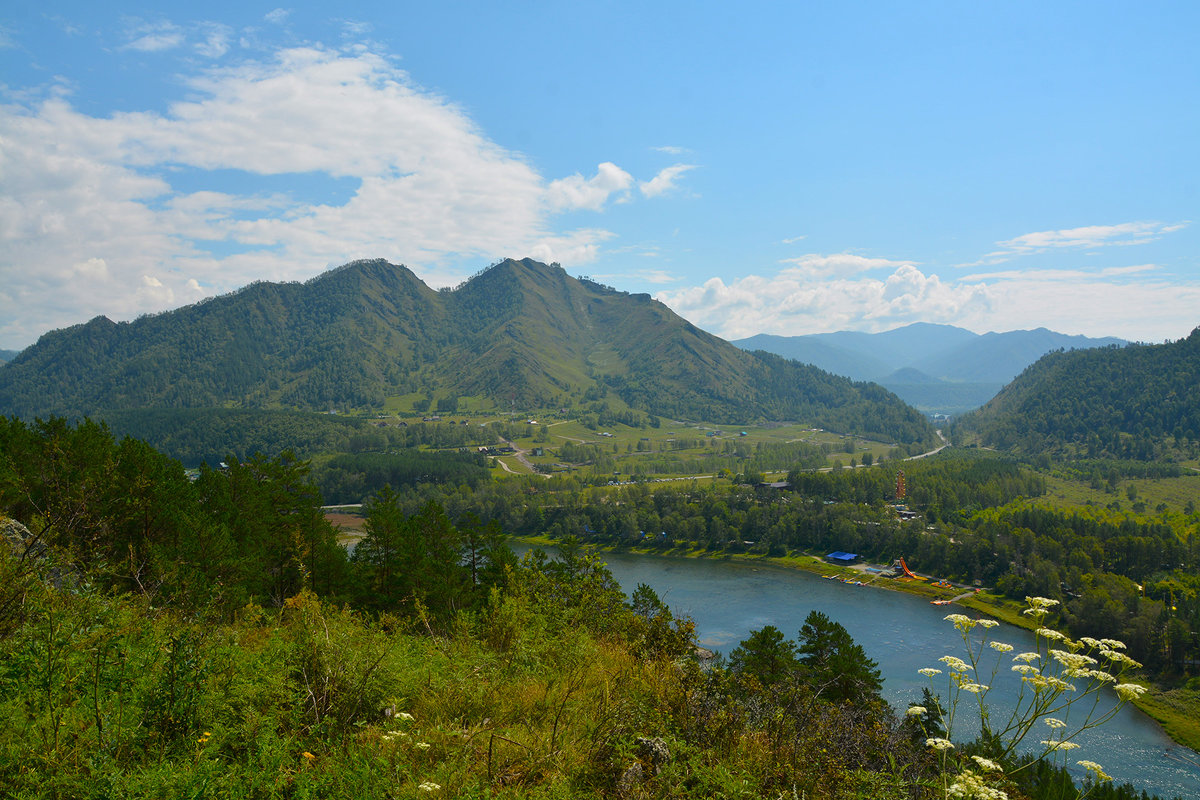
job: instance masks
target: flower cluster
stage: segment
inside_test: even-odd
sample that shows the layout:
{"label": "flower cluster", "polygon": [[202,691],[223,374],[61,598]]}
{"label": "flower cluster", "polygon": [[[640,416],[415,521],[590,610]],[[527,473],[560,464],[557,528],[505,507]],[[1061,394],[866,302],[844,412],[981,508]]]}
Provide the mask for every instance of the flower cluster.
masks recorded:
{"label": "flower cluster", "polygon": [[[946,798],[1006,799],[1006,793],[993,784],[1004,775],[1004,763],[1013,757],[1036,721],[1042,720],[1052,732],[1050,737],[1040,741],[1043,757],[1051,757],[1080,747],[1072,740],[1082,732],[1110,720],[1125,703],[1134,700],[1146,690],[1138,684],[1118,682],[1122,671],[1140,665],[1122,652],[1126,646],[1117,640],[1082,637],[1076,641],[1045,622],[1059,601],[1031,596],[1023,613],[1036,621],[1035,650],[1012,655],[1013,645],[988,639],[988,631],[999,624],[992,620],[977,620],[958,613],[945,616],[961,634],[966,648],[966,658],[950,655],[939,658],[947,669],[948,708],[932,707],[946,735],[926,738],[926,746],[939,752],[948,777],[952,769],[954,717],[964,693],[974,696],[985,739],[996,743],[995,759],[972,755],[976,769],[962,769],[944,784]],[[1021,685],[1013,714],[1001,724],[992,725],[985,697],[1007,657],[1011,660],[1010,670],[1020,675]],[[1086,698],[1095,699],[1096,694],[1110,685],[1120,702],[1108,710],[1098,712],[1094,701],[1083,715],[1068,716],[1071,706]],[[1111,779],[1097,762],[1079,760],[1093,784]],[[913,705],[905,715],[921,719],[930,713],[928,707]],[[984,655],[991,659],[991,680],[981,680]],[[943,671],[929,666],[918,671],[931,680]]]}

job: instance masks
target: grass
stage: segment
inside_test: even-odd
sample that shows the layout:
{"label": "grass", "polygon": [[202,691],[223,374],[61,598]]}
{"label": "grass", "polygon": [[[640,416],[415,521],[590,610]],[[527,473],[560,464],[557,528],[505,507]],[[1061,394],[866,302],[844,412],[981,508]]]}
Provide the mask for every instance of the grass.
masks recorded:
{"label": "grass", "polygon": [[1150,687],[1152,688],[1137,701],[1137,706],[1161,725],[1166,733],[1176,742],[1196,750],[1200,750],[1200,714],[1196,713],[1200,706],[1200,689],[1179,688],[1166,690]]}

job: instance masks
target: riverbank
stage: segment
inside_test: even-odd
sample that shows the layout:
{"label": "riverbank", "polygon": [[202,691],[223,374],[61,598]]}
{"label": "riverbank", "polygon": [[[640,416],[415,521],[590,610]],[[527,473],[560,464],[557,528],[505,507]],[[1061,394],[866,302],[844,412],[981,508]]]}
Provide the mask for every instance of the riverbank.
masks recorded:
{"label": "riverbank", "polygon": [[[864,566],[848,567],[830,564],[819,556],[801,552],[780,556],[740,553],[714,553],[703,548],[675,547],[670,549],[589,545],[596,552],[618,552],[650,557],[665,557],[733,561],[795,569],[830,578],[854,582],[934,600],[947,601],[961,595],[966,587],[954,586],[948,588],[931,585],[931,581],[922,581],[909,578],[887,578],[865,571]],[[1174,742],[1200,752],[1200,697],[1200,692],[1186,689],[1167,689],[1147,681],[1141,681],[1149,690],[1134,703],[1142,712],[1155,721]],[[965,608],[1017,627],[1033,631],[1036,627],[1023,612],[1025,604],[983,589],[973,590],[971,594],[947,604]],[[556,547],[558,542],[548,537],[520,536],[513,539],[534,546]],[[847,585],[847,591],[863,587]]]}

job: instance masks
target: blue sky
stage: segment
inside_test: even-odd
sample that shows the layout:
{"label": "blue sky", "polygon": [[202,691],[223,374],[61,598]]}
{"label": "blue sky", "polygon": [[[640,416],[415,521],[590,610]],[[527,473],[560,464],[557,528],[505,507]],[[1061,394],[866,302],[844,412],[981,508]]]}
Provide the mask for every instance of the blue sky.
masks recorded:
{"label": "blue sky", "polygon": [[359,3],[286,5],[215,2],[188,11],[167,3],[9,2],[0,9],[0,348],[23,348],[46,331],[104,314],[118,320],[185,304],[259,280],[304,280],[354,258],[383,257],[409,266],[432,286],[453,285],[499,258],[533,256],[628,291],[651,293],[693,322],[723,337],[886,329],[918,321],[954,324],[980,332],[1044,326],[1059,331],[1154,341],[1184,337],[1200,323],[1200,79],[1200,7],[1193,3],[672,3]]}

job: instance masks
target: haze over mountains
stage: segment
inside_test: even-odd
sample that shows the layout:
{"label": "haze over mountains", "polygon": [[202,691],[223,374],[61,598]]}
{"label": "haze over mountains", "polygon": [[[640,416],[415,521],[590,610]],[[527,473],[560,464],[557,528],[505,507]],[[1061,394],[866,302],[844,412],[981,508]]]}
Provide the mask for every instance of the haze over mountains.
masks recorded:
{"label": "haze over mountains", "polygon": [[747,350],[762,350],[817,366],[824,370],[856,380],[878,382],[925,413],[955,414],[982,406],[1027,367],[1049,352],[1127,344],[1124,340],[1111,337],[1093,338],[1057,333],[1044,328],[996,333],[979,334],[951,325],[917,323],[881,333],[840,332],[787,337],[763,334],[731,342]]}
{"label": "haze over mountains", "polygon": [[758,420],[794,420],[904,443],[931,442],[934,432],[920,414],[883,389],[770,355],[749,353],[699,329],[647,295],[632,295],[570,276],[559,267],[528,260],[497,263],[453,290],[433,291],[406,268],[378,260],[353,262],[304,283],[256,283],[231,294],[124,324],[102,318],[47,334],[0,369],[0,412],[22,416],[101,416],[108,410],[234,408],[330,410],[381,409],[387,398],[416,394],[453,406],[457,397],[485,398],[502,410],[607,405],[612,410],[727,423]]}

